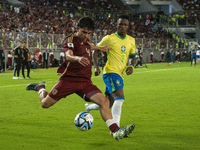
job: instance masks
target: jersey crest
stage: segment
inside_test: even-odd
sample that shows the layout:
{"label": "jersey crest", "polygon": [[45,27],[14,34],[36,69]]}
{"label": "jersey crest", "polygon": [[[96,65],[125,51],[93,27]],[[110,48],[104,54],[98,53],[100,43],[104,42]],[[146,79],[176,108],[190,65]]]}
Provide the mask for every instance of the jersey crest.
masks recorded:
{"label": "jersey crest", "polygon": [[53,89],[52,94],[55,95],[57,94],[58,90],[57,89]]}
{"label": "jersey crest", "polygon": [[74,47],[73,43],[67,43],[68,45],[68,47]]}
{"label": "jersey crest", "polygon": [[121,49],[122,52],[125,52],[126,48],[125,46],[122,46]]}

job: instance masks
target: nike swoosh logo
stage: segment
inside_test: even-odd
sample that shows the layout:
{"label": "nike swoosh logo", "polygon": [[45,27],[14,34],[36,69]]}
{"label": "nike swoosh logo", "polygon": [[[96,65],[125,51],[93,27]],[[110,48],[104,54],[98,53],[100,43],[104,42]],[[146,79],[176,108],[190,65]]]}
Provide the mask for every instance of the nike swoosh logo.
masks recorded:
{"label": "nike swoosh logo", "polygon": [[113,42],[113,44],[117,44],[117,42]]}

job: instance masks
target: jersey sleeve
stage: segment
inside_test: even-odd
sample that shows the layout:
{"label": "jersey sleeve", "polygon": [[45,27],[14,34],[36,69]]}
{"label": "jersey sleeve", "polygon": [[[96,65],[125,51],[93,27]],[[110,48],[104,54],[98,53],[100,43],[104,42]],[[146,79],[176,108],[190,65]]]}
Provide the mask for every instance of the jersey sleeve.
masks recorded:
{"label": "jersey sleeve", "polygon": [[130,55],[135,55],[136,54],[135,47],[136,49],[135,43],[135,39],[133,38],[131,39],[132,47],[130,51]]}
{"label": "jersey sleeve", "polygon": [[68,37],[64,40],[63,44],[64,50],[64,54],[67,50],[71,49],[70,50],[74,51],[74,48],[73,37]]}
{"label": "jersey sleeve", "polygon": [[109,35],[105,36],[97,45],[99,47],[106,46],[104,45],[109,45]]}

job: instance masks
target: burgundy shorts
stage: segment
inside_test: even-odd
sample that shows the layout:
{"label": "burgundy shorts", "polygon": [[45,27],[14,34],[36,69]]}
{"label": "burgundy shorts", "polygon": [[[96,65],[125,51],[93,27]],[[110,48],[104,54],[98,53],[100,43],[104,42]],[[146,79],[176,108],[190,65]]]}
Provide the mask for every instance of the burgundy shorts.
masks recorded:
{"label": "burgundy shorts", "polygon": [[50,97],[57,101],[61,99],[62,98],[64,98],[71,94],[75,93],[85,100],[85,101],[90,102],[90,97],[91,97],[97,93],[103,93],[96,87],[98,86],[93,85],[92,81],[88,79],[84,78],[70,77],[64,77],[60,78],[58,83],[54,86],[48,94]]}

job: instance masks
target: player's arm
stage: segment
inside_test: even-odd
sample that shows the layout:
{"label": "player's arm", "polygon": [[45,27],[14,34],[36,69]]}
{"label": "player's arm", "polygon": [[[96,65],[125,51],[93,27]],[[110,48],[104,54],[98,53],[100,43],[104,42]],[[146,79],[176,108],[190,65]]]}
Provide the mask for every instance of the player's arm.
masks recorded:
{"label": "player's arm", "polygon": [[13,57],[14,55],[14,50],[11,50],[10,52]]}
{"label": "player's arm", "polygon": [[98,66],[98,55],[99,51],[97,50],[95,50],[92,55],[93,61],[94,66],[95,76],[98,76],[101,72]]}
{"label": "player's arm", "polygon": [[76,63],[77,62],[84,66],[89,65],[90,64],[90,60],[89,62],[88,58],[84,57],[76,56],[73,55],[73,51],[69,49],[69,51],[68,49],[65,53],[66,60],[69,62]]}
{"label": "player's arm", "polygon": [[25,58],[23,54],[22,55],[23,60],[25,60]]}
{"label": "player's arm", "polygon": [[131,63],[129,67],[127,67],[126,72],[127,75],[129,75],[133,73],[134,66],[135,62],[135,55],[136,54],[132,55],[129,56],[131,60]]}
{"label": "player's arm", "polygon": [[[131,59],[131,63],[129,67],[127,67],[126,72],[127,75],[129,75],[133,73],[134,66],[135,62],[135,57],[136,53],[135,48],[135,39],[133,39],[132,43],[132,45],[133,43],[132,48],[130,52],[129,58]],[[140,52],[139,48],[138,50],[138,54]]]}
{"label": "player's arm", "polygon": [[101,47],[98,47],[89,43],[90,47],[91,45],[91,50],[98,50],[106,52],[110,50],[110,47],[106,45]]}
{"label": "player's arm", "polygon": [[29,51],[28,54],[28,60],[26,61],[30,61],[31,59],[31,55]]}

